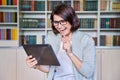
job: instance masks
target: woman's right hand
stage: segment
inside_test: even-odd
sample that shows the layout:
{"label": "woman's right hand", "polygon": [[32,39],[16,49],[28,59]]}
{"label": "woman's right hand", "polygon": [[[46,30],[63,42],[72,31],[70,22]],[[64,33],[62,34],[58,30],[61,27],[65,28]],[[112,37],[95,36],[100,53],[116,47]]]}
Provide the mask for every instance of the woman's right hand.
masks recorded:
{"label": "woman's right hand", "polygon": [[28,67],[32,68],[36,67],[37,63],[38,63],[36,59],[32,57],[32,55],[28,56],[27,55],[26,61],[26,65],[27,63]]}

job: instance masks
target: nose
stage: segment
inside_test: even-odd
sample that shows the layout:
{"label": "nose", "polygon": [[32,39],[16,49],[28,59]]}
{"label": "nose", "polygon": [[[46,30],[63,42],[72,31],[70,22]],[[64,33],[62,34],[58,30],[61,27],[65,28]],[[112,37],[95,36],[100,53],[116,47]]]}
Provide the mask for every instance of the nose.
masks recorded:
{"label": "nose", "polygon": [[62,27],[61,23],[58,23],[58,28],[61,28]]}

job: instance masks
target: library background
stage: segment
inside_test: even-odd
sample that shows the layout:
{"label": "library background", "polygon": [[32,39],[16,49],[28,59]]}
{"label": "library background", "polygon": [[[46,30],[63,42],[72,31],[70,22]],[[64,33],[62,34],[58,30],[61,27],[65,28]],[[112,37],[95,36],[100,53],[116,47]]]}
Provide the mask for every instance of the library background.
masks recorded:
{"label": "library background", "polygon": [[51,27],[50,18],[51,10],[57,5],[61,3],[65,3],[68,5],[72,6],[75,10],[80,20],[80,26],[79,30],[84,32],[89,35],[92,36],[95,42],[96,48],[96,67],[95,80],[120,80],[120,61],[119,63],[120,57],[120,0],[0,0],[0,60],[1,58],[0,65],[0,80],[45,80],[47,76],[48,75],[44,73],[36,70],[31,69],[26,66],[25,60],[26,56],[25,52],[22,47],[23,44],[44,44],[44,39],[46,35],[47,32],[52,31]]}

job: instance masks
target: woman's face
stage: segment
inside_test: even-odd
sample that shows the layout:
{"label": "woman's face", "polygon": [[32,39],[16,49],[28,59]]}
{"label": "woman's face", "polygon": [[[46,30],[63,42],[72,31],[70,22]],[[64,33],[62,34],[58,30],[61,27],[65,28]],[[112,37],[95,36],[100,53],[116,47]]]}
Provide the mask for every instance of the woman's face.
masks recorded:
{"label": "woman's face", "polygon": [[67,36],[71,34],[71,24],[67,21],[64,20],[64,19],[57,15],[54,15],[53,19],[54,18],[53,24],[58,31],[59,31],[62,36]]}

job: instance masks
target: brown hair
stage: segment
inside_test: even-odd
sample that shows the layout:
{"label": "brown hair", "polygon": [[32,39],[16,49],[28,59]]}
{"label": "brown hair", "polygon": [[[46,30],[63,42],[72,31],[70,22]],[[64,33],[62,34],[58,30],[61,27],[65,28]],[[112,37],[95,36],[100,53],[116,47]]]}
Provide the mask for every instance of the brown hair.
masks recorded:
{"label": "brown hair", "polygon": [[[71,6],[69,6],[67,5],[63,3],[59,5],[54,8],[50,17],[51,21],[51,23],[54,21],[53,18],[54,15],[57,15],[64,19],[64,20],[69,22],[70,23],[72,27],[71,28],[71,32],[73,32],[77,30],[80,26],[80,23],[78,18],[74,10]],[[55,28],[53,24],[52,23],[52,28],[54,33],[57,34],[59,33],[56,28]]]}

